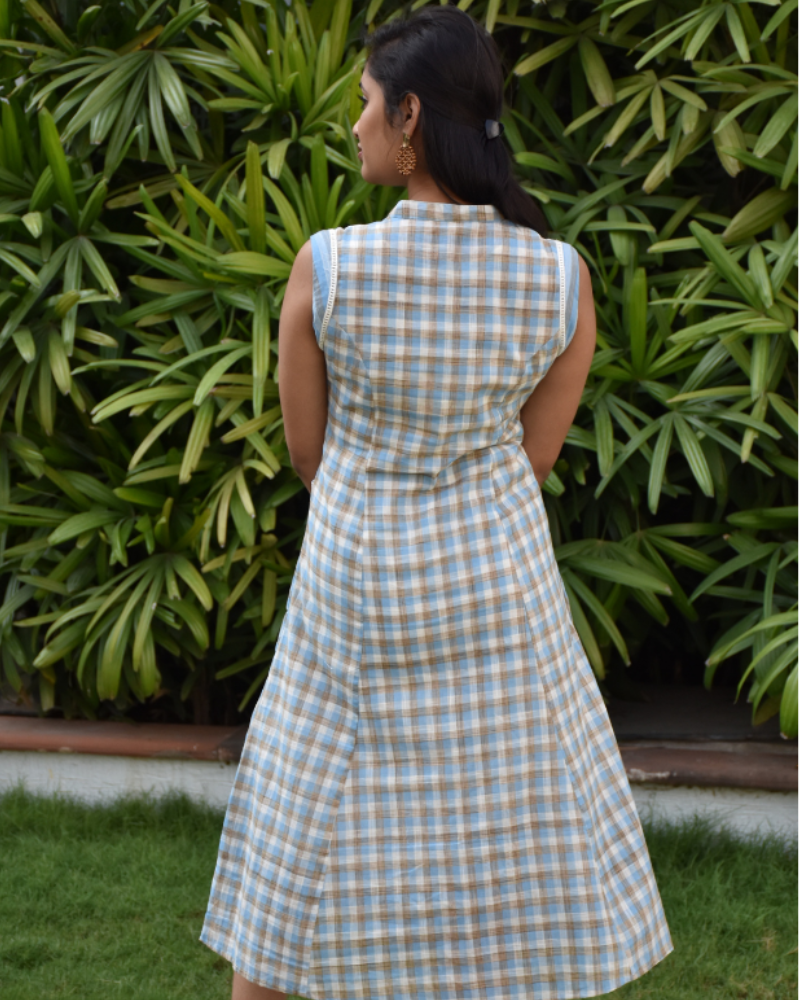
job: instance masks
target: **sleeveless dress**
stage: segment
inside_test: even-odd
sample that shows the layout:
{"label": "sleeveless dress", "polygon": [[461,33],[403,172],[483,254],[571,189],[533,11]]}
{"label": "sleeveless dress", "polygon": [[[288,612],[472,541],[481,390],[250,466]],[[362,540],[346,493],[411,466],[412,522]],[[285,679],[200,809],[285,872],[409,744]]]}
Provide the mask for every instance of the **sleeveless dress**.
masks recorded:
{"label": "sleeveless dress", "polygon": [[556,1000],[604,994],[640,976],[674,950],[643,833],[603,698],[574,626],[554,554],[540,488],[522,444],[519,409],[575,332],[578,296],[578,255],[572,246],[507,221],[495,207],[401,200],[382,221],[314,233],[314,330],[328,367],[329,411],[321,464],[312,483],[309,517],[269,675],[251,721],[227,811],[201,940],[252,982],[313,1000]]}

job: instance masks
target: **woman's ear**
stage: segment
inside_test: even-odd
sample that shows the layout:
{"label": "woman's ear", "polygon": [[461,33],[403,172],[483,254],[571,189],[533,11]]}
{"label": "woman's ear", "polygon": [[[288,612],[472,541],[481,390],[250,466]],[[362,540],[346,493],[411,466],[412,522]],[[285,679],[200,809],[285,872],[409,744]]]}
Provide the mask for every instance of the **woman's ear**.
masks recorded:
{"label": "woman's ear", "polygon": [[419,116],[420,104],[418,97],[414,93],[405,95],[403,103],[403,110],[405,118],[404,125],[404,131],[412,137],[413,131],[416,128]]}

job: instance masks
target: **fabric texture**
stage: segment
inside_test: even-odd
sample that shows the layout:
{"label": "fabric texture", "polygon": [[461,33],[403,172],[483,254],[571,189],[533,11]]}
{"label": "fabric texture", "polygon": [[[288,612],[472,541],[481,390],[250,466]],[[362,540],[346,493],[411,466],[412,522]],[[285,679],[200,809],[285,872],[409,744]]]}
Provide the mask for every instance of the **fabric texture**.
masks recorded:
{"label": "fabric texture", "polygon": [[573,247],[507,221],[494,206],[402,201],[380,222],[317,232],[313,237],[315,334],[325,353],[329,383],[329,413],[322,460],[312,485],[308,521],[268,679],[255,709],[232,791],[201,939],[250,981],[314,1000],[557,1000],[603,994],[640,976],[674,950],[643,832],[604,702],[574,626],[554,553],[540,488],[523,447],[519,409],[575,333],[579,258]]}

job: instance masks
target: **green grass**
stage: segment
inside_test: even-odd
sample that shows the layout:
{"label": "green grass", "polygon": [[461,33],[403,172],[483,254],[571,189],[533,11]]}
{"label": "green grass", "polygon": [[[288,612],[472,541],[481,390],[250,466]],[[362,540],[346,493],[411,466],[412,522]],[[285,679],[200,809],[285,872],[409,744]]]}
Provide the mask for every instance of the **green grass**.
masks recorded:
{"label": "green grass", "polygon": [[[231,967],[198,941],[218,844],[222,816],[179,799],[161,804],[140,800],[94,809],[52,798],[34,798],[19,791],[0,797],[0,996],[5,1000],[46,1000],[73,997],[83,1000],[229,1000]],[[613,993],[614,1000],[786,1000],[797,995],[797,852],[775,839],[745,842],[712,831],[701,820],[670,829],[644,828],[676,950],[643,977]],[[318,1000],[348,1000],[344,996]]]}

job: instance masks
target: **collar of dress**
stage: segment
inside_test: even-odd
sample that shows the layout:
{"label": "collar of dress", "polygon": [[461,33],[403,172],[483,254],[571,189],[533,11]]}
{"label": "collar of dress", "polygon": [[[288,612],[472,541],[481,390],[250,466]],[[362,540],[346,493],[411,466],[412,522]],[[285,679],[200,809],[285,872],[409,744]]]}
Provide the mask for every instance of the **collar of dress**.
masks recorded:
{"label": "collar of dress", "polygon": [[386,218],[428,219],[436,221],[504,221],[504,216],[493,204],[467,204],[423,201],[403,198],[391,209]]}

